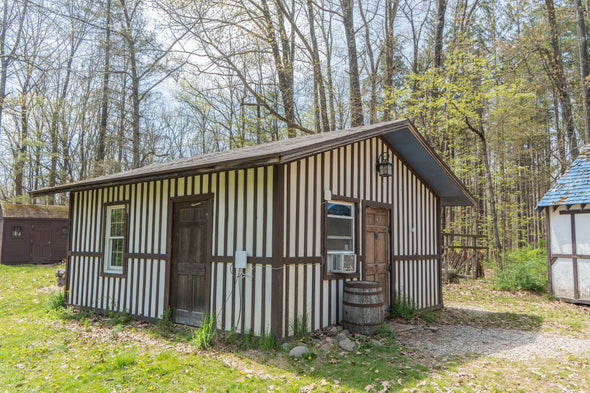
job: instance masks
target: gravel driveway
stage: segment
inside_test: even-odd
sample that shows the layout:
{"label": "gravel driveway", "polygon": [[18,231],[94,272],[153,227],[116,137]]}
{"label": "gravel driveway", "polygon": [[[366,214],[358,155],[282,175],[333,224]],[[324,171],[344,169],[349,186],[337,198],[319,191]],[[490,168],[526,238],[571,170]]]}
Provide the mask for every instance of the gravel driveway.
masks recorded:
{"label": "gravel driveway", "polygon": [[457,326],[448,325],[437,327],[428,327],[400,324],[393,324],[392,328],[396,332],[399,342],[414,348],[426,355],[437,357],[474,355],[491,355],[495,357],[515,361],[532,359],[536,357],[555,358],[567,355],[590,355],[590,337],[586,339],[572,338],[546,333],[516,330],[456,325]]}

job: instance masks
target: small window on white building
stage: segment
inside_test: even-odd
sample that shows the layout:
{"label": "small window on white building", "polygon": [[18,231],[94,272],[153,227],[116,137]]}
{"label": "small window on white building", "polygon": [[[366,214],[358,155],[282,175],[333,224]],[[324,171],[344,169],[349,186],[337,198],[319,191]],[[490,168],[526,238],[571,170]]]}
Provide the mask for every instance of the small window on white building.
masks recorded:
{"label": "small window on white building", "polygon": [[121,273],[123,269],[123,258],[125,239],[126,224],[125,221],[125,205],[117,205],[115,206],[108,206],[106,212],[105,248],[105,272],[110,273]]}
{"label": "small window on white building", "polygon": [[326,231],[326,243],[328,270],[329,273],[356,273],[355,237],[354,239],[355,227],[354,204],[341,202],[329,202],[327,210]]}
{"label": "small window on white building", "polygon": [[352,204],[341,202],[328,202],[326,233],[326,246],[328,252],[354,252],[354,205]]}

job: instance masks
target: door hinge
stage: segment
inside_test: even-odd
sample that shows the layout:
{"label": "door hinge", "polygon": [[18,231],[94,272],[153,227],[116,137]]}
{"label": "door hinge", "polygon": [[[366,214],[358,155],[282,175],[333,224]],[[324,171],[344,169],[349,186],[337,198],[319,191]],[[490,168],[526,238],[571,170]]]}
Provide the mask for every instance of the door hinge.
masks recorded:
{"label": "door hinge", "polygon": [[391,264],[389,263],[386,268],[387,271],[391,271]]}

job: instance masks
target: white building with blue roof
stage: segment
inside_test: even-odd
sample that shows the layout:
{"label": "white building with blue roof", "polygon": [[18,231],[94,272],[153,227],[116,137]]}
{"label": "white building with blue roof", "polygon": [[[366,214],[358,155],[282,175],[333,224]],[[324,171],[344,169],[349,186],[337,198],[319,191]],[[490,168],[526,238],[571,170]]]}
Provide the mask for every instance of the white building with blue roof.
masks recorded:
{"label": "white building with blue roof", "polygon": [[545,211],[546,218],[549,288],[550,292],[559,299],[570,302],[590,304],[590,145],[586,145],[572,165],[556,182],[540,201],[536,208]]}

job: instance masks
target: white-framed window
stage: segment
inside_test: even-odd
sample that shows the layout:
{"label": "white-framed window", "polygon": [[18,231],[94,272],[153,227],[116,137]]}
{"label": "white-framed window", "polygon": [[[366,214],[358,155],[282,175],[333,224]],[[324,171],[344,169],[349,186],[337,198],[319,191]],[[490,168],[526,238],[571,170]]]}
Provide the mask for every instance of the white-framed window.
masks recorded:
{"label": "white-framed window", "polygon": [[106,207],[106,219],[105,242],[105,253],[104,257],[105,263],[105,272],[110,273],[121,273],[123,270],[123,258],[125,239],[126,225],[125,220],[126,210],[125,205],[115,205]]}
{"label": "white-framed window", "polygon": [[341,252],[355,253],[355,240],[354,236],[355,228],[354,203],[350,203],[335,201],[329,201],[327,208],[326,237],[326,249],[328,253]]}

